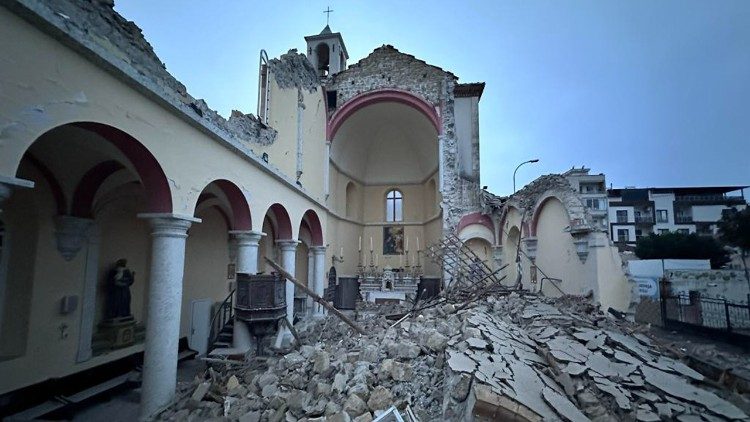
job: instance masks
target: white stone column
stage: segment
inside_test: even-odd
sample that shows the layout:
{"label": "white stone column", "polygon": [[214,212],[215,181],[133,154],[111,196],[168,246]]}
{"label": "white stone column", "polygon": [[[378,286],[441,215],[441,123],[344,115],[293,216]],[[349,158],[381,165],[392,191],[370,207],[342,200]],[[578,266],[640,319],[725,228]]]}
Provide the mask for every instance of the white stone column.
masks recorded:
{"label": "white stone column", "polygon": [[[312,247],[308,250],[307,259],[307,264],[308,268],[307,277],[307,284],[308,288],[314,291],[315,281],[315,273],[314,256],[313,252]],[[307,314],[310,315],[313,313],[314,302],[310,296],[307,296],[306,302]]]}
{"label": "white stone column", "polygon": [[[257,274],[258,270],[258,248],[260,239],[264,234],[260,232],[252,231],[228,231],[235,242],[237,256],[236,269],[236,273]],[[233,325],[233,347],[243,352],[247,352],[252,348],[253,344],[249,329],[246,323],[235,318]]]}
{"label": "white stone column", "polygon": [[[298,241],[289,239],[291,240],[276,240],[281,250],[281,266],[291,275],[295,275],[296,251]],[[295,287],[292,282],[286,280],[285,286],[286,308],[286,317],[290,324],[293,324],[294,308],[294,299]],[[279,333],[275,342],[276,347],[280,347],[291,342],[291,334],[289,330],[280,326]]]}
{"label": "white stone column", "polygon": [[[289,274],[293,275],[295,274],[296,254],[296,249],[299,241],[294,240],[280,240],[276,242],[279,244],[281,251],[281,265]],[[286,284],[286,311],[287,319],[291,324],[293,321],[295,285],[287,279]]]}
{"label": "white stone column", "polygon": [[[314,274],[312,286],[312,289],[318,296],[323,297],[325,280],[325,268],[326,262],[325,258],[326,248],[325,246],[315,246],[311,248],[314,255]],[[324,309],[321,305],[316,303],[313,315],[318,316],[324,316]]]}
{"label": "white stone column", "polygon": [[229,233],[235,241],[237,254],[236,273],[258,274],[258,254],[259,242],[264,234],[256,231],[234,231],[229,231]]}
{"label": "white stone column", "polygon": [[201,221],[192,217],[184,217],[171,214],[142,214],[138,217],[149,219],[152,229],[152,246],[148,301],[148,311],[141,394],[141,418],[147,417],[170,403],[175,395],[178,355],[178,350],[186,241],[188,229],[192,223]]}

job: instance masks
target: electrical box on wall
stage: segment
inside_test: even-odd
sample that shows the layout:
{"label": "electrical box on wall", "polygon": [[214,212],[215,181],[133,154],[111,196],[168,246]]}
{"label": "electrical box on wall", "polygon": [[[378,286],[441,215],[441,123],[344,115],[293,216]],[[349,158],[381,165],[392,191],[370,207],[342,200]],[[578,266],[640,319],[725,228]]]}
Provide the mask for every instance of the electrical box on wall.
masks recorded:
{"label": "electrical box on wall", "polygon": [[60,313],[64,315],[74,312],[76,310],[78,303],[78,296],[74,295],[68,295],[70,296],[65,296],[61,299],[60,304]]}

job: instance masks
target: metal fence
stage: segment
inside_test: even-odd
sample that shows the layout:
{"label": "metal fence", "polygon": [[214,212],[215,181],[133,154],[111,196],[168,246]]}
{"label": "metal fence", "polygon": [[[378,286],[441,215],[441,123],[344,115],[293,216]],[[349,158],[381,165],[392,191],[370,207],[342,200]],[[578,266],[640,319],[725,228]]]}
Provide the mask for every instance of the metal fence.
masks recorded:
{"label": "metal fence", "polygon": [[706,298],[696,294],[683,293],[679,295],[662,297],[662,309],[665,325],[686,324],[691,326],[750,336],[750,305],[717,298]]}

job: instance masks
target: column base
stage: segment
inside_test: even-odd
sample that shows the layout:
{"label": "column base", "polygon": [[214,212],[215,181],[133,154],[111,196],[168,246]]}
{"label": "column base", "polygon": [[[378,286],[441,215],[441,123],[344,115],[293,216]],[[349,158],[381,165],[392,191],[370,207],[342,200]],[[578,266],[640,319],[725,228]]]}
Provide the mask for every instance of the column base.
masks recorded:
{"label": "column base", "polygon": [[290,330],[285,326],[284,322],[280,321],[279,323],[279,327],[276,338],[274,344],[274,348],[281,349],[291,347],[294,341],[294,338]]}

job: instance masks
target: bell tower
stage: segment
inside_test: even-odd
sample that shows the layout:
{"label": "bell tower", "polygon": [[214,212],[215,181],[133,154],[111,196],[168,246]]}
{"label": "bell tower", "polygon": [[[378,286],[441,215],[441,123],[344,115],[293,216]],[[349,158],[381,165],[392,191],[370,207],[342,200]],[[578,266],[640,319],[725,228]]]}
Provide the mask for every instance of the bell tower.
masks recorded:
{"label": "bell tower", "polygon": [[327,24],[324,29],[318,35],[306,36],[305,38],[307,45],[307,58],[313,65],[317,71],[320,78],[326,78],[339,72],[346,69],[346,61],[349,57],[342,37],[339,32],[333,33]]}

